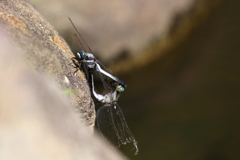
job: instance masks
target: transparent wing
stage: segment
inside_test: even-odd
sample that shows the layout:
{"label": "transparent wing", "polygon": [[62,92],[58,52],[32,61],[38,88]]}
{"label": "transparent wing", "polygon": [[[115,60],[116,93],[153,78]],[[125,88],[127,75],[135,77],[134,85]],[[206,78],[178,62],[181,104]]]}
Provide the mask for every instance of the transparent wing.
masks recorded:
{"label": "transparent wing", "polygon": [[[110,105],[112,106],[105,106],[100,108],[97,113],[97,121],[99,130],[101,131],[104,136],[112,142],[116,146],[125,145],[128,143],[133,143],[133,144],[135,148],[135,154],[139,153],[138,152],[138,149],[137,142],[134,137],[129,128],[126,122],[125,118],[121,109],[116,102],[115,102]],[[114,134],[115,132],[115,135],[111,135]]]}
{"label": "transparent wing", "polygon": [[102,134],[102,135],[116,146],[116,147],[120,147],[121,144],[119,135],[114,123],[111,111],[111,107],[106,105],[98,109],[97,114],[97,122],[98,128]]}
{"label": "transparent wing", "polygon": [[130,130],[126,122],[125,118],[121,109],[117,103],[115,102],[114,102],[111,107],[111,108],[113,115],[113,119],[120,136],[122,144],[130,143],[134,141],[135,141],[135,139]]}

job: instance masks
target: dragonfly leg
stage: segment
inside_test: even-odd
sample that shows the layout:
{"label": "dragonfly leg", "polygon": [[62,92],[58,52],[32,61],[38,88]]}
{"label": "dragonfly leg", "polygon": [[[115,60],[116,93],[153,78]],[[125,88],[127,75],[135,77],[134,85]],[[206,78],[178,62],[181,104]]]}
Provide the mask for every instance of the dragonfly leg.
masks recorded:
{"label": "dragonfly leg", "polygon": [[72,58],[71,59],[73,63],[68,64],[72,66],[73,66],[75,70],[73,74],[75,75],[78,70],[80,70],[81,64],[81,62],[80,64],[76,57],[74,57]]}

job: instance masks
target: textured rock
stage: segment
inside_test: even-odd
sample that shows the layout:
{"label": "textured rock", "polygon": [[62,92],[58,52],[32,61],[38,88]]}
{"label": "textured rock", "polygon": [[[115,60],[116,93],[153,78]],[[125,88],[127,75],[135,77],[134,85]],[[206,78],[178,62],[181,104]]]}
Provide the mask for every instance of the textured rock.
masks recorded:
{"label": "textured rock", "polygon": [[79,71],[75,76],[74,74],[75,68],[70,64],[72,63],[71,58],[74,56],[66,43],[58,34],[48,22],[28,3],[24,1],[18,0],[13,0],[9,1],[0,1],[0,23],[2,31],[5,32],[13,46],[21,51],[11,53],[13,54],[20,55],[25,58],[26,62],[35,70],[47,76],[51,79],[56,82],[63,91],[72,90],[74,93],[66,95],[70,104],[76,108],[76,111],[80,113],[79,116],[83,122],[93,130],[93,128],[95,121],[95,113],[94,104],[91,98],[91,94],[87,83],[83,73]]}
{"label": "textured rock", "polygon": [[21,51],[14,49],[13,45],[7,41],[9,38],[4,35],[3,32],[0,32],[0,42],[1,46],[0,55],[0,71],[1,75],[0,82],[0,151],[0,159],[19,160],[33,159],[37,160],[68,159],[78,159],[91,160],[102,159],[106,160],[119,159],[124,159],[114,151],[96,136],[92,136],[92,130],[87,128],[79,119],[78,116],[67,100],[66,96],[61,93],[55,82],[51,81],[49,77],[43,76],[28,66],[22,57],[18,53]]}

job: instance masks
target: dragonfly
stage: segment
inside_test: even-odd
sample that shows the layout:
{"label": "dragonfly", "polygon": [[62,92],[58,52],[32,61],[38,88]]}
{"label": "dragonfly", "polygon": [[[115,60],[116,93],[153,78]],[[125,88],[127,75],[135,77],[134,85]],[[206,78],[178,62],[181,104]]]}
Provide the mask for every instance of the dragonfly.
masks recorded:
{"label": "dragonfly", "polygon": [[[136,141],[127,124],[125,118],[121,109],[117,103],[120,93],[124,91],[127,86],[126,83],[111,74],[109,70],[98,60],[95,57],[91,49],[87,44],[80,33],[75,26],[70,18],[69,19],[77,33],[75,36],[81,48],[85,50],[80,40],[80,37],[84,43],[88,47],[89,52],[85,52],[81,50],[77,52],[77,58],[73,58],[73,61],[79,69],[83,66],[86,76],[91,85],[92,95],[104,105],[98,109],[97,114],[97,124],[99,129],[103,136],[110,140],[115,146],[119,147],[128,143],[132,142],[135,148],[135,156],[139,150],[137,145],[137,141]],[[96,72],[99,76],[103,84],[105,90],[107,90],[107,94],[103,95],[96,93],[94,86],[93,72]],[[109,85],[103,77],[103,75],[113,80]],[[77,60],[77,62],[74,61]]]}
{"label": "dragonfly", "polygon": [[95,98],[103,104],[97,111],[97,122],[98,128],[104,137],[105,137],[113,143],[116,147],[120,147],[121,145],[125,145],[129,143],[132,143],[135,149],[135,154],[136,156],[139,151],[137,143],[137,142],[134,137],[128,126],[123,113],[120,107],[117,102],[120,95],[120,94],[124,89],[121,85],[114,81],[112,81],[111,86],[111,90],[107,94],[103,95],[96,93],[95,89],[94,88],[94,81],[92,73],[91,75],[91,86],[92,92]]}
{"label": "dragonfly", "polygon": [[[84,43],[87,47],[89,51],[90,52],[86,52],[82,50],[81,50],[77,52],[77,59],[76,57],[72,58],[73,62],[77,65],[77,68],[81,68],[82,64],[87,78],[89,81],[89,72],[96,71],[98,74],[103,84],[104,88],[104,89],[108,89],[107,85],[102,75],[104,75],[109,78],[119,83],[123,88],[127,88],[127,87],[126,83],[111,74],[109,70],[98,60],[95,57],[91,49],[83,38],[79,31],[78,31],[76,27],[70,18],[69,19],[75,30],[77,34],[75,34],[75,38],[76,38],[81,48],[85,50],[80,40],[80,38],[82,39]],[[102,69],[103,68],[105,69]]]}

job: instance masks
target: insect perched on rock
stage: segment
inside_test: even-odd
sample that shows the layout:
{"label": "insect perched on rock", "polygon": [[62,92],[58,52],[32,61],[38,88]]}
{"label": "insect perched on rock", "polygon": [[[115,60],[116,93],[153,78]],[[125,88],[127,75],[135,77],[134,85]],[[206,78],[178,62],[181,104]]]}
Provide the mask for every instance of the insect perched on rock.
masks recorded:
{"label": "insect perched on rock", "polygon": [[137,144],[137,142],[134,137],[127,124],[123,113],[120,107],[117,103],[117,101],[119,97],[121,92],[124,90],[122,86],[116,82],[112,81],[109,90],[109,92],[104,95],[99,94],[95,92],[94,85],[94,80],[92,74],[91,75],[92,87],[91,87],[94,97],[99,101],[103,103],[103,105],[98,109],[97,114],[97,124],[99,129],[104,136],[108,139],[115,145],[120,148],[120,145],[125,145],[128,143],[133,143],[133,144],[135,148],[135,155],[137,154],[139,150]]}
{"label": "insect perched on rock", "polygon": [[[135,156],[139,150],[137,145],[137,141],[136,141],[127,124],[125,118],[121,109],[117,102],[121,92],[123,92],[127,86],[126,83],[111,74],[107,68],[98,60],[94,56],[92,51],[83,38],[73,23],[70,18],[69,19],[77,33],[75,36],[82,50],[77,52],[77,56],[72,59],[77,68],[79,69],[83,68],[86,76],[88,80],[93,95],[95,99],[102,103],[102,105],[97,111],[97,124],[98,128],[104,137],[112,142],[115,146],[119,147],[128,143],[133,143],[135,150]],[[104,89],[107,93],[103,95],[99,94],[95,91],[93,72],[97,73],[101,80]],[[80,38],[88,48],[88,52],[84,52],[86,51],[81,43]],[[107,78],[112,80],[111,82],[107,81]]]}
{"label": "insect perched on rock", "polygon": [[[77,33],[75,36],[80,46],[83,50],[78,51],[77,54],[78,57],[74,57],[73,60],[76,61],[77,59],[79,66],[80,69],[83,64],[83,66],[84,70],[88,80],[89,80],[89,71],[91,70],[92,72],[95,71],[97,72],[103,83],[105,83],[105,80],[104,80],[102,75],[104,75],[113,80],[117,82],[123,86],[125,88],[128,86],[122,81],[118,78],[112,75],[108,70],[100,61],[96,59],[92,52],[91,48],[90,48],[82,37],[80,33],[77,29],[73,23],[69,17],[69,19]],[[89,52],[82,51],[85,50],[80,40],[80,38],[81,38],[88,48]],[[103,67],[104,69],[101,68]],[[74,63],[76,63],[75,61]],[[105,85],[104,87],[106,87]]]}

